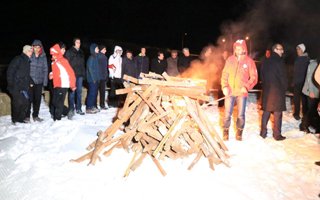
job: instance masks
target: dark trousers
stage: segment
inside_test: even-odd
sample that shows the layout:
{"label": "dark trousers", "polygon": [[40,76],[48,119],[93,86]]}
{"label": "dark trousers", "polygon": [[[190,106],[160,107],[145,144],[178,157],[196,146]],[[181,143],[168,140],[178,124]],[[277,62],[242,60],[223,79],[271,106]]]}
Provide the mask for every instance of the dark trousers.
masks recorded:
{"label": "dark trousers", "polygon": [[307,110],[307,97],[302,93],[303,83],[299,84],[295,84],[294,86],[293,97],[294,107],[294,111],[293,115],[295,116],[299,116],[300,114],[300,106],[302,103],[302,109],[303,117],[306,114]]}
{"label": "dark trousers", "polygon": [[320,118],[317,111],[318,101],[319,103],[319,98],[313,98],[307,97],[308,107],[308,109],[305,115],[303,116],[301,124],[302,127],[307,128],[310,126],[311,126],[316,129],[316,132],[320,131],[320,123],[319,118]]}
{"label": "dark trousers", "polygon": [[62,115],[64,110],[64,102],[66,95],[68,89],[66,88],[55,88],[53,89],[52,106],[52,113],[54,121],[57,120],[61,120]]}
{"label": "dark trousers", "polygon": [[13,91],[11,94],[11,113],[12,121],[13,123],[18,122],[22,122],[25,120],[29,104],[29,100],[21,93],[18,91]]}
{"label": "dark trousers", "polygon": [[95,107],[96,107],[97,98],[98,88],[98,82],[88,82],[88,88],[86,104],[86,109],[91,109]]}
{"label": "dark trousers", "polygon": [[109,106],[114,107],[121,107],[122,101],[124,101],[125,95],[116,95],[116,90],[119,89],[123,88],[123,86],[122,79],[116,78],[112,79],[110,79],[110,94],[109,92],[108,98]]}
{"label": "dark trousers", "polygon": [[32,114],[32,117],[38,117],[39,113],[40,105],[41,104],[42,92],[43,84],[34,84],[32,88],[31,86],[29,89],[30,103],[28,107],[27,113],[27,117],[30,117],[31,111],[31,106],[33,110]]}
{"label": "dark trousers", "polygon": [[105,96],[106,84],[106,80],[100,80],[98,86],[98,90],[100,98],[99,101],[100,107],[105,107]]}
{"label": "dark trousers", "polygon": [[282,111],[278,112],[275,112],[263,111],[262,117],[261,128],[261,134],[262,136],[266,136],[267,134],[267,125],[270,118],[270,115],[273,114],[274,119],[272,127],[273,133],[273,137],[276,138],[281,135],[282,117]]}
{"label": "dark trousers", "polygon": [[[221,87],[220,87],[217,92],[217,96],[219,100],[221,98],[224,97],[224,95],[221,89]],[[220,100],[218,103],[218,107],[223,107],[224,105],[224,100]]]}
{"label": "dark trousers", "polygon": [[81,100],[82,96],[83,78],[84,77],[76,77],[76,89],[75,91],[69,90],[69,94],[68,101],[69,108],[70,110],[74,110],[76,104],[76,110],[81,110],[82,104]]}

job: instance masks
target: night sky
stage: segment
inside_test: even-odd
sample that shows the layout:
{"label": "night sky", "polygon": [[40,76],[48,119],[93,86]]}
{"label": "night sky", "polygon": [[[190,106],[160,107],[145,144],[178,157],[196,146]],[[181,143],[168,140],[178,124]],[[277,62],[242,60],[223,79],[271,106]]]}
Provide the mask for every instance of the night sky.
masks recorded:
{"label": "night sky", "polygon": [[[226,45],[231,47],[234,40],[249,35],[251,39],[253,52],[263,55],[264,49],[269,48],[275,42],[283,43],[286,51],[286,55],[293,57],[295,53],[295,46],[303,41],[306,45],[308,52],[314,57],[320,56],[320,22],[320,0],[283,0],[279,1],[267,0],[206,0],[202,1],[186,0],[93,0],[83,2],[72,0],[40,1],[36,0],[26,1],[12,1],[1,2],[0,11],[1,22],[0,37],[0,63],[6,62],[21,51],[23,44],[29,44],[35,39],[40,39],[47,49],[56,42],[64,41],[70,48],[72,39],[76,35],[88,43],[102,39],[106,39],[146,46],[181,50],[182,44],[190,49],[192,53],[199,53],[203,47],[210,43],[217,44],[225,36],[230,43]],[[109,49],[109,54],[113,51]]]}
{"label": "night sky", "polygon": [[[210,43],[214,43],[220,34],[220,27],[223,22],[229,20],[235,20],[241,17],[253,3],[253,0],[222,0],[208,1],[180,0],[176,1],[170,0],[151,0],[147,1],[141,0],[93,0],[81,2],[72,0],[58,1],[43,1],[14,1],[3,3],[0,8],[1,20],[1,39],[2,47],[6,47],[11,52],[20,52],[21,47],[26,43],[30,43],[35,39],[41,39],[45,45],[51,45],[56,42],[62,41],[70,45],[73,37],[77,36],[88,39],[99,38],[110,39],[142,45],[173,49],[174,48],[181,50],[182,42],[191,49],[194,53],[200,52],[201,48]],[[5,56],[10,52],[4,51]],[[16,47],[19,51],[15,51]]]}

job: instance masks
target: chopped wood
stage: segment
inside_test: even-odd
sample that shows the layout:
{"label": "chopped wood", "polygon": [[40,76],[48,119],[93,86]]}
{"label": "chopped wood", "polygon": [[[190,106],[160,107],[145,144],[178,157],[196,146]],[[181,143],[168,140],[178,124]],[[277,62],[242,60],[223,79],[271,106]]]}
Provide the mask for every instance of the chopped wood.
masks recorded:
{"label": "chopped wood", "polygon": [[124,173],[124,177],[126,177],[140,166],[147,155],[149,155],[162,175],[166,175],[165,171],[160,164],[159,160],[163,161],[165,158],[174,159],[184,158],[190,155],[197,155],[187,169],[191,170],[198,161],[204,156],[208,161],[210,169],[214,169],[214,165],[222,163],[229,166],[228,156],[226,152],[228,149],[215,130],[214,126],[207,116],[200,103],[209,101],[209,97],[206,94],[206,80],[195,80],[188,78],[173,77],[169,76],[165,73],[161,75],[153,73],[146,74],[141,73],[139,79],[124,75],[124,89],[117,90],[116,94],[127,95],[123,108],[119,110],[114,122],[104,131],[99,131],[97,139],[91,142],[87,148],[88,152],[78,158],[70,161],[77,162],[81,162],[85,160],[89,160],[89,164],[95,165],[96,161],[101,159],[101,153],[105,156],[110,156],[115,148],[123,148],[129,153],[134,153],[132,158]]}

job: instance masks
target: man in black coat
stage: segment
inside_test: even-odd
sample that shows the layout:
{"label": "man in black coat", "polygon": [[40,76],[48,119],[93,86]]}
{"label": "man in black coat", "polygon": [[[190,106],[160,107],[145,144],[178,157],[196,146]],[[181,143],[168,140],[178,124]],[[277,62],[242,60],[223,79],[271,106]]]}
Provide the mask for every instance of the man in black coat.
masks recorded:
{"label": "man in black coat", "polygon": [[273,136],[275,140],[283,140],[286,138],[281,135],[282,115],[282,111],[286,111],[285,95],[287,87],[287,75],[284,62],[282,58],[284,51],[282,44],[275,44],[272,48],[272,53],[270,57],[264,60],[261,67],[262,91],[262,110],[263,110],[260,135],[263,139],[267,137],[267,124],[272,113],[274,116],[274,121],[272,129],[273,131]]}
{"label": "man in black coat", "polygon": [[12,121],[15,125],[16,122],[27,123],[26,119],[27,115],[27,111],[29,103],[29,96],[28,91],[30,87],[31,82],[30,71],[30,58],[33,52],[32,46],[26,45],[23,48],[23,53],[20,55],[15,57],[10,63],[8,68],[7,73],[8,90],[11,96],[11,113]]}
{"label": "man in black coat", "polygon": [[66,57],[74,71],[76,76],[76,90],[74,91],[70,91],[68,99],[69,101],[69,108],[70,110],[68,114],[68,118],[71,119],[74,115],[74,111],[76,106],[76,110],[77,114],[83,115],[85,114],[82,110],[82,101],[81,103],[82,95],[82,91],[83,81],[86,74],[85,67],[85,59],[84,52],[80,49],[81,43],[81,42],[80,38],[74,38],[73,42],[73,46],[66,52]]}
{"label": "man in black coat", "polygon": [[182,51],[183,54],[180,58],[179,56],[178,63],[178,69],[180,74],[181,74],[188,69],[188,66],[189,68],[192,61],[192,58],[190,54],[190,52],[188,48],[183,48]]}
{"label": "man in black coat", "polygon": [[164,53],[161,51],[160,50],[157,54],[157,58],[154,58],[151,63],[150,70],[150,71],[161,75],[162,73],[166,71],[167,67],[167,62],[164,58]]}

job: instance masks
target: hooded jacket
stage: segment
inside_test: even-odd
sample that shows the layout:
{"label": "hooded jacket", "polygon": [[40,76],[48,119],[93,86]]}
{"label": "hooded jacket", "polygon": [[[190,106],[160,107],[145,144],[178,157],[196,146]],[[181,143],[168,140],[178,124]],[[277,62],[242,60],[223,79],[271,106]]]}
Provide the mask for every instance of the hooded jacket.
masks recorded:
{"label": "hooded jacket", "polygon": [[35,53],[33,53],[30,59],[31,60],[30,67],[30,75],[32,79],[32,81],[36,84],[42,84],[45,86],[47,86],[48,80],[47,75],[48,77],[48,64],[46,54],[44,51],[42,43],[40,40],[34,40],[32,44],[32,46],[39,46],[42,48],[38,57],[36,57]]}
{"label": "hooded jacket", "polygon": [[[121,57],[123,49],[119,46],[115,46],[114,51],[114,52],[109,58],[109,64],[108,69],[109,67],[109,77],[114,78],[119,78],[120,80],[122,73],[122,57]],[[117,54],[116,51],[119,50],[122,52],[119,54]]]}
{"label": "hooded jacket", "polygon": [[63,88],[75,88],[76,79],[75,74],[67,59],[62,56],[61,50],[58,44],[55,44],[54,46],[50,48],[50,54],[51,54],[53,58],[53,62],[51,63],[53,79],[53,87],[56,88],[58,87]]}
{"label": "hooded jacket", "polygon": [[241,94],[241,88],[244,87],[249,91],[251,89],[257,84],[258,78],[256,66],[254,62],[247,54],[247,48],[246,44],[244,40],[237,40],[233,45],[233,52],[237,46],[242,46],[246,54],[239,57],[239,60],[234,51],[233,55],[228,58],[222,71],[221,84],[222,89],[226,87],[230,89],[232,96],[247,96],[249,93]]}
{"label": "hooded jacket", "polygon": [[91,55],[89,57],[87,61],[87,67],[86,72],[87,82],[91,83],[94,82],[98,82],[100,80],[99,69],[98,55],[95,51],[95,49],[97,46],[98,45],[94,43],[90,45],[90,51]]}
{"label": "hooded jacket", "polygon": [[315,84],[314,83],[314,78],[313,76],[316,69],[318,65],[318,64],[317,60],[310,60],[310,63],[308,67],[307,72],[305,79],[304,85],[302,91],[305,95],[310,97],[310,93],[313,93],[315,96],[315,98],[319,98],[319,90]]}

